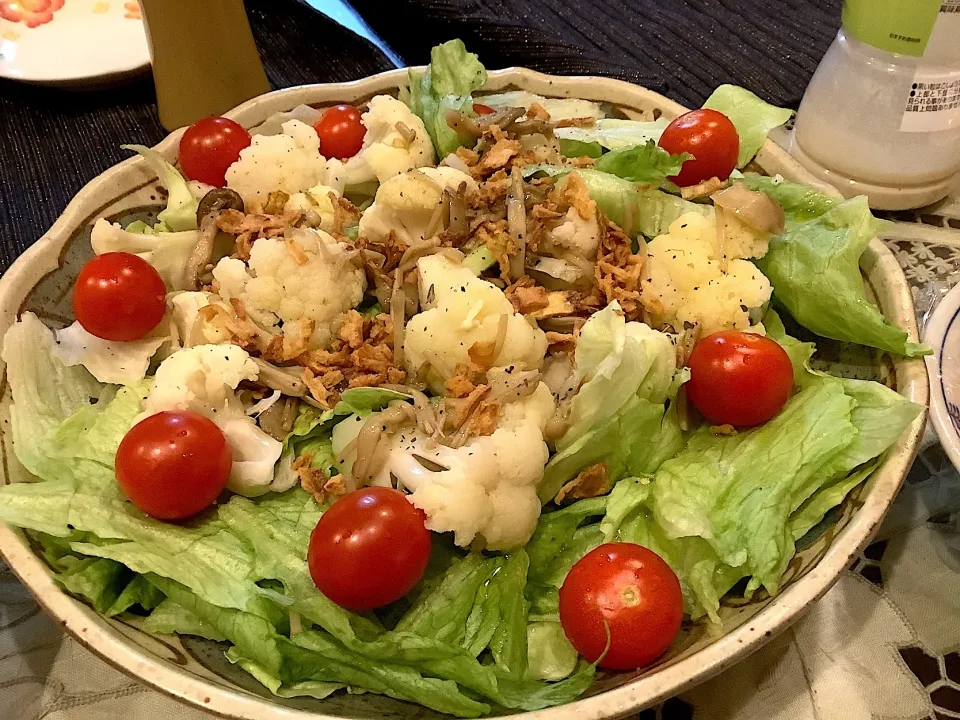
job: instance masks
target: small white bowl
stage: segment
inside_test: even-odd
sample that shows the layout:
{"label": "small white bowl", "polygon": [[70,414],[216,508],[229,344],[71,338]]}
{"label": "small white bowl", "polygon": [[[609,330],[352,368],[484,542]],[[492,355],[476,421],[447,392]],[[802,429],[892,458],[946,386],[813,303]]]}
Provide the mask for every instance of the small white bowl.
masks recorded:
{"label": "small white bowl", "polygon": [[953,288],[945,295],[928,320],[924,333],[924,342],[934,350],[934,354],[926,358],[931,387],[930,412],[933,424],[942,446],[955,467],[960,468],[960,285]]}

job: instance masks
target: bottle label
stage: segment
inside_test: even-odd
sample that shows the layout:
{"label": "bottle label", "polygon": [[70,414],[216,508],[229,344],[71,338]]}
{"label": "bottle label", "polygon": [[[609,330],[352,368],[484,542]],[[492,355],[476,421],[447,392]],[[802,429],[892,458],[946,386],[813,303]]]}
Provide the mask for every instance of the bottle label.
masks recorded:
{"label": "bottle label", "polygon": [[884,51],[918,57],[923,55],[940,12],[960,12],[960,0],[844,0],[842,21],[844,29],[859,40]]}
{"label": "bottle label", "polygon": [[934,132],[960,127],[960,72],[946,73],[934,73],[917,71],[905,107],[900,129],[904,132]]}

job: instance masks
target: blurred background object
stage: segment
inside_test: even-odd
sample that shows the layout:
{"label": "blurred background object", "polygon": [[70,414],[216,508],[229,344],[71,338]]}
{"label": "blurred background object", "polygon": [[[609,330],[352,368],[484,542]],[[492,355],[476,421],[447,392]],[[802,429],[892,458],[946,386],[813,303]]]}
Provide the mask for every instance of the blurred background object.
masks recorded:
{"label": "blurred background object", "polygon": [[793,153],[806,168],[822,179],[834,185],[848,197],[866,194],[874,208],[889,210],[914,208],[943,199],[955,186],[960,165],[960,2],[956,0],[845,0],[842,27],[810,83],[797,116]]}
{"label": "blurred background object", "polygon": [[249,99],[270,91],[270,87],[255,44],[242,0],[140,0],[149,40],[160,123],[170,132],[206,117],[218,116]]}

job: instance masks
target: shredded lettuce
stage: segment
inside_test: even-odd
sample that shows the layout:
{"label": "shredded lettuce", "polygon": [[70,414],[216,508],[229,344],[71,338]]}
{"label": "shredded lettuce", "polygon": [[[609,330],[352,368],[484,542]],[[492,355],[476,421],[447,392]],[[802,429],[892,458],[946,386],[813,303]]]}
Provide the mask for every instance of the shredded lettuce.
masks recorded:
{"label": "shredded lettuce", "polygon": [[462,112],[472,116],[472,92],[480,88],[486,83],[487,73],[475,54],[469,53],[461,40],[455,39],[434,47],[431,52],[431,62],[425,73],[409,70],[410,91],[407,103],[412,111],[423,120],[439,157],[443,157],[455,151],[458,147],[470,144],[470,140],[460,137],[448,124],[446,114],[450,110]]}
{"label": "shredded lettuce", "polygon": [[650,141],[657,142],[669,123],[669,119],[663,118],[653,121],[639,121],[613,118],[599,119],[594,125],[583,127],[556,128],[555,135],[561,141],[570,140],[585,143],[594,143],[609,150],[618,150],[642,146]]}
{"label": "shredded lettuce", "polygon": [[746,174],[741,181],[751,190],[765,193],[780,203],[784,210],[787,221],[800,222],[820,217],[833,207],[843,201],[832,198],[821,193],[811,186],[786,181],[779,177],[770,177],[751,174]]}
{"label": "shredded lettuce", "polygon": [[871,239],[887,228],[889,222],[877,220],[871,213],[865,197],[858,197],[838,204],[814,220],[790,223],[785,233],[771,239],[769,252],[756,263],[773,285],[775,299],[786,308],[797,322],[813,332],[824,337],[863,345],[910,357],[929,354],[931,350],[920,344],[910,342],[906,332],[889,322],[867,298],[858,262]]}
{"label": "shredded lettuce", "polygon": [[157,231],[177,232],[197,229],[197,215],[198,202],[191,192],[184,177],[173,165],[167,162],[159,152],[141,145],[123,145],[122,148],[135,151],[144,158],[158,177],[168,193],[167,206],[158,216],[159,224],[153,228]]}
{"label": "shredded lettuce", "polygon": [[631,148],[611,151],[599,157],[594,166],[595,170],[609,173],[630,181],[647,184],[655,187],[664,186],[671,188],[675,186],[666,179],[678,174],[686,160],[694,158],[688,153],[673,155],[662,149],[651,139],[644,144]]}
{"label": "shredded lettuce", "polygon": [[576,171],[583,178],[591,197],[605,215],[632,237],[642,233],[648,237],[655,237],[664,233],[672,222],[687,212],[696,212],[706,215],[713,211],[708,205],[690,202],[643,184],[635,183],[605,172],[593,169],[581,169]]}
{"label": "shredded lettuce", "polygon": [[721,112],[732,121],[739,135],[740,147],[737,167],[741,168],[747,165],[761,149],[771,131],[787,122],[794,112],[790,110],[770,105],[748,90],[734,85],[721,85],[708,98],[703,107]]}
{"label": "shredded lettuce", "polygon": [[599,158],[603,153],[603,147],[597,142],[589,142],[568,138],[558,138],[560,151],[564,156],[572,158],[583,157]]}

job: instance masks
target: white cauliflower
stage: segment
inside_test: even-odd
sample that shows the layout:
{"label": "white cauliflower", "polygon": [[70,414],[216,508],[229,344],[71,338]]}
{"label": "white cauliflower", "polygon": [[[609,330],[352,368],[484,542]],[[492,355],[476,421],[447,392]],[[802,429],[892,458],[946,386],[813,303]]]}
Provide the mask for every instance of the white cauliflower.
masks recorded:
{"label": "white cauliflower", "polygon": [[513,307],[502,291],[492,284],[475,276],[472,271],[456,264],[441,255],[431,255],[418,260],[421,306],[427,309],[409,319],[405,330],[404,355],[409,371],[415,376],[425,363],[428,367],[427,380],[436,392],[441,392],[444,380],[454,375],[456,366],[470,363],[469,349],[477,343],[495,344],[502,317],[506,319],[506,334],[500,350],[491,364],[495,367],[514,366],[522,370],[535,370],[540,368],[547,350],[546,336],[534,322],[515,312]]}
{"label": "white cauliflower", "polygon": [[433,145],[422,120],[411,111],[406,104],[391,96],[381,95],[371,99],[362,118],[366,130],[361,151],[345,163],[345,184],[353,186],[372,181],[384,182],[394,176],[419,167],[432,166],[435,162]]}
{"label": "white cauliflower", "polygon": [[[543,430],[555,410],[553,396],[542,382],[530,397],[503,406],[497,428],[492,435],[471,438],[462,448],[454,449],[433,442],[415,429],[393,435],[390,454],[383,469],[374,481],[375,485],[391,485],[391,474],[401,487],[411,491],[410,501],[427,515],[427,528],[436,532],[454,532],[456,545],[467,546],[478,536],[483,536],[487,549],[506,550],[526,544],[535,528],[542,508],[535,489],[543,476],[549,453],[543,438]],[[359,430],[359,422],[347,420],[334,429],[334,452],[341,451]],[[421,457],[446,469],[441,471],[428,470],[415,456]]]}
{"label": "white cauliflower", "polygon": [[[202,308],[215,303],[223,304],[220,299],[210,293],[195,291],[172,293],[167,296],[167,305],[173,325],[176,331],[178,344],[183,347],[188,347],[204,344],[216,344],[231,341],[227,333],[210,323],[201,321],[199,314]],[[230,310],[225,304],[225,309]]]}
{"label": "white cauliflower", "polygon": [[57,343],[56,353],[65,366],[83,365],[99,382],[112,384],[127,385],[144,378],[150,365],[150,360],[164,342],[170,339],[169,322],[165,320],[148,337],[135,341],[109,341],[90,334],[77,322],[56,332]]}
{"label": "white cauliflower", "polygon": [[729,258],[738,258],[742,259],[761,258],[765,256],[769,248],[770,233],[757,230],[746,224],[732,212],[723,213],[724,221],[724,245],[723,252]]}
{"label": "white cauliflower", "polygon": [[243,302],[246,312],[255,323],[269,331],[299,332],[296,322],[307,318],[315,323],[309,343],[311,349],[325,348],[337,334],[346,312],[360,303],[367,285],[364,271],[353,263],[347,244],[337,242],[332,236],[321,230],[299,229],[289,239],[290,247],[284,239],[261,239],[254,243],[248,265],[235,258],[223,258],[212,271],[224,300],[235,298]]}
{"label": "white cauliflower", "polygon": [[163,279],[168,291],[183,290],[187,288],[186,265],[191,253],[198,240],[198,231],[192,230],[171,233],[161,232],[155,234],[135,233],[127,232],[118,224],[100,218],[94,225],[91,235],[91,244],[94,251],[98,255],[110,252],[126,252],[138,255],[152,265]]}
{"label": "white cauliflower", "polygon": [[762,332],[762,326],[751,326],[749,310],[763,306],[770,298],[772,290],[768,280],[751,262],[726,255],[726,260],[718,247],[714,217],[688,213],[674,221],[667,232],[647,244],[648,260],[648,277],[642,288],[642,299],[657,321],[667,323],[679,330],[685,322],[700,323],[702,333],[707,334],[725,329],[736,329]]}
{"label": "white cauliflower", "polygon": [[561,257],[570,254],[590,260],[595,259],[600,240],[600,228],[596,213],[591,214],[589,218],[584,220],[576,208],[572,207],[567,210],[564,220],[547,235],[547,240],[554,255]]}
{"label": "white cauliflower", "polygon": [[423,168],[398,175],[384,182],[377,191],[374,203],[364,212],[359,225],[359,234],[374,241],[381,240],[393,230],[399,239],[409,246],[423,240],[435,210],[441,205],[444,189],[457,190],[461,184],[466,183],[466,195],[469,199],[478,188],[475,180],[462,171],[449,167]]}
{"label": "white cauliflower", "polygon": [[289,120],[283,124],[283,134],[273,135],[254,135],[250,146],[241,151],[239,159],[230,166],[226,172],[227,187],[236,191],[243,197],[248,213],[262,208],[271,192],[279,190],[291,195],[325,184],[342,193],[344,172],[342,163],[335,159],[325,159],[319,152],[319,137],[312,127],[298,120]]}
{"label": "white cauliflower", "polygon": [[146,415],[169,410],[189,410],[200,413],[214,421],[223,432],[230,446],[233,461],[228,489],[251,498],[267,492],[289,489],[274,485],[274,467],[281,454],[282,444],[262,431],[246,413],[234,390],[242,380],[257,380],[259,372],[257,365],[244,350],[234,345],[202,345],[177,351],[161,363],[155,375],[153,385],[144,404]]}

